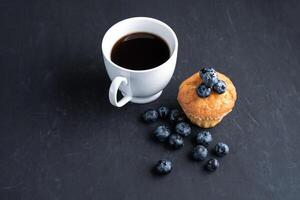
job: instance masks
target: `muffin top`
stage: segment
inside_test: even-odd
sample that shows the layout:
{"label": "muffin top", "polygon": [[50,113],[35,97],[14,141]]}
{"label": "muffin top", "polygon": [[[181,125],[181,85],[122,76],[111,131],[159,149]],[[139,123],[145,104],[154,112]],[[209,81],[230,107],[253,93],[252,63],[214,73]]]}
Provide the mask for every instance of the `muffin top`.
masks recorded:
{"label": "muffin top", "polygon": [[222,117],[232,110],[233,107],[237,98],[236,90],[232,82],[229,78],[222,74],[217,72],[218,79],[224,81],[227,87],[225,92],[223,94],[219,94],[212,92],[208,97],[204,98],[199,97],[196,91],[199,85],[203,82],[201,78],[198,73],[196,73],[182,82],[179,88],[178,97],[178,101],[185,113],[189,115],[195,116],[201,118],[218,118]]}

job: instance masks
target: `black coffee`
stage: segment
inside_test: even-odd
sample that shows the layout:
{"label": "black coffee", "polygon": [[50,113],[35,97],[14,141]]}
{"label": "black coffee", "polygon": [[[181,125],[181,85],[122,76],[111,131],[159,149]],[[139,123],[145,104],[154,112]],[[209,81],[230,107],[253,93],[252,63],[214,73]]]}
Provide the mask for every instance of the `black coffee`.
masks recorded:
{"label": "black coffee", "polygon": [[125,36],[118,40],[113,47],[111,54],[111,60],[116,64],[125,68],[136,70],[144,70],[153,68],[158,66],[162,64],[169,59],[170,55],[170,51],[167,43],[163,39],[156,35],[144,32],[136,32],[138,33],[133,33]]}

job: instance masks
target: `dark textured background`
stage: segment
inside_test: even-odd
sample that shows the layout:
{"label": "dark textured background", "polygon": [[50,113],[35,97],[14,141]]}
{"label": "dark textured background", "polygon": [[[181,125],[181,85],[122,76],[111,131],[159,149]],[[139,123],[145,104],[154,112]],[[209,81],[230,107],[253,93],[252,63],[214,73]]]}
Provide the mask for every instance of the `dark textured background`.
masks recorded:
{"label": "dark textured background", "polygon": [[[300,1],[277,1],[273,0],[239,1],[212,0],[208,1],[164,1],[160,0],[146,1],[81,0],[73,1],[2,1],[0,3],[0,106],[0,199],[50,200],[61,199],[129,199],[247,199],[283,199],[288,200],[300,198],[300,121],[300,65]],[[234,111],[217,126],[211,130],[216,141],[224,141],[231,146],[231,154],[220,160],[220,169],[212,175],[203,171],[203,163],[191,162],[187,156],[192,146],[188,138],[184,149],[174,152],[150,139],[151,132],[156,125],[144,125],[139,120],[140,113],[146,109],[164,104],[176,107],[177,88],[181,81],[205,65],[212,66],[231,77],[236,86],[239,97]],[[100,43],[106,29],[120,20],[133,16],[147,16],[157,18],[169,24],[176,31],[179,41],[178,64],[173,78],[159,100],[147,105],[128,105],[120,109],[111,106],[108,100],[108,88],[110,83],[103,65]],[[170,158],[174,163],[174,170],[168,177],[156,177],[151,174],[151,167],[159,158]]]}

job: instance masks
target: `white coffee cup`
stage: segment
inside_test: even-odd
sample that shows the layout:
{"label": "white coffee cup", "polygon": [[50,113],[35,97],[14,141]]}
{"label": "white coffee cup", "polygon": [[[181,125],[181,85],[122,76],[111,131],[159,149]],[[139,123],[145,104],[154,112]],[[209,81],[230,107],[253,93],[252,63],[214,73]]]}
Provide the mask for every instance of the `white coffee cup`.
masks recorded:
{"label": "white coffee cup", "polygon": [[[109,91],[109,99],[112,105],[119,107],[123,106],[130,101],[134,103],[147,103],[156,100],[170,81],[175,69],[178,49],[178,41],[175,33],[168,25],[156,19],[145,17],[133,17],[121,21],[112,26],[105,34],[102,41],[102,49],[103,57],[106,69],[109,76],[112,81]],[[153,68],[145,70],[133,70],[121,67],[112,62],[111,57],[111,52],[114,45],[118,40],[124,36],[136,32],[146,32],[154,34],[165,40],[169,47],[170,51],[170,58],[165,63]],[[119,89],[124,97],[119,102],[117,99],[117,92]]]}

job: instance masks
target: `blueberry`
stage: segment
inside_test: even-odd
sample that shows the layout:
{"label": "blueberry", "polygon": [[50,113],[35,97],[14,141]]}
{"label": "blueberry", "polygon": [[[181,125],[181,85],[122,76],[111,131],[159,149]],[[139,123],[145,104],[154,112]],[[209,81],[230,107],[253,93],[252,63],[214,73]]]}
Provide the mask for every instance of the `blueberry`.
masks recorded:
{"label": "blueberry", "polygon": [[213,89],[216,93],[221,94],[223,94],[226,90],[226,83],[224,81],[220,80],[213,86]]}
{"label": "blueberry", "polygon": [[160,106],[158,109],[158,113],[160,118],[163,119],[167,118],[167,117],[169,113],[169,108],[168,108],[165,106]]}
{"label": "blueberry", "polygon": [[184,141],[183,137],[178,134],[172,134],[169,136],[169,140],[168,141],[170,146],[174,148],[174,149],[178,149],[182,147],[184,145]]}
{"label": "blueberry", "polygon": [[156,110],[152,109],[147,109],[149,110],[145,111],[142,117],[145,122],[149,123],[154,122],[158,120],[158,112]]}
{"label": "blueberry", "polygon": [[211,88],[207,87],[206,85],[202,83],[202,84],[199,85],[197,89],[197,95],[200,97],[204,98],[208,97],[211,93]]}
{"label": "blueberry", "polygon": [[203,132],[199,132],[196,136],[196,143],[199,144],[204,145],[202,146],[208,147],[210,143],[211,143],[213,139],[212,138],[212,134],[211,136],[210,132],[206,131],[201,131]]}
{"label": "blueberry", "polygon": [[203,82],[206,86],[211,88],[212,86],[218,82],[217,74],[215,70],[212,68],[202,68],[204,69],[200,70],[200,76]]}
{"label": "blueberry", "polygon": [[185,137],[191,134],[191,128],[189,124],[185,122],[181,122],[177,124],[175,128],[176,132],[180,135],[184,137]]}
{"label": "blueberry", "polygon": [[180,111],[177,109],[172,109],[169,114],[169,121],[172,123],[178,122],[177,121],[180,115]]}
{"label": "blueberry", "polygon": [[202,74],[209,73],[207,72],[212,73],[216,73],[216,72],[213,68],[209,67],[205,67],[201,69],[199,73],[200,73],[200,77]]}
{"label": "blueberry", "polygon": [[229,146],[227,144],[220,142],[216,144],[215,149],[215,154],[218,156],[222,157],[228,154],[229,152]]}
{"label": "blueberry", "polygon": [[213,159],[208,160],[205,166],[206,169],[211,172],[215,171],[219,166],[219,163],[217,159],[211,158]]}
{"label": "blueberry", "polygon": [[162,142],[166,141],[171,133],[170,129],[166,126],[164,125],[160,125],[162,126],[159,126],[155,129],[154,134],[154,135],[157,139],[158,141]]}
{"label": "blueberry", "polygon": [[159,160],[155,167],[157,173],[159,173],[161,175],[165,175],[171,172],[172,168],[172,162],[168,160]]}
{"label": "blueberry", "polygon": [[207,150],[204,146],[201,145],[197,145],[196,148],[195,146],[192,152],[192,156],[194,160],[201,161],[205,160],[205,159],[207,156],[208,151]]}

